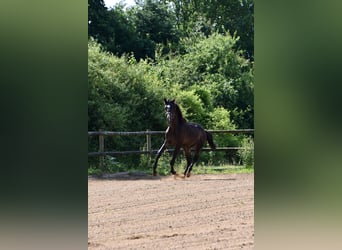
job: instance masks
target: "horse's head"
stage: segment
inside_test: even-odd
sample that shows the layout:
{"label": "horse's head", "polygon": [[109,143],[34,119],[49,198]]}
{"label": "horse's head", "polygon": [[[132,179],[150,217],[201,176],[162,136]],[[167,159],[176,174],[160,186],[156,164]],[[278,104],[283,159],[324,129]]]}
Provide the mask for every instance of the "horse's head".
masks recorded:
{"label": "horse's head", "polygon": [[175,99],[171,100],[165,99],[164,97],[164,107],[168,123],[170,124],[174,118],[175,117],[176,107]]}

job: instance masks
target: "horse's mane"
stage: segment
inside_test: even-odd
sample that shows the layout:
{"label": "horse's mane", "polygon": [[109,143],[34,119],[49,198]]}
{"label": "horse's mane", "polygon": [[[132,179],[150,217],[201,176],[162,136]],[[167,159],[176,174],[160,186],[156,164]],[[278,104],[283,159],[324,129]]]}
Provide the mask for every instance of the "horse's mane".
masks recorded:
{"label": "horse's mane", "polygon": [[175,111],[177,114],[178,119],[179,123],[185,123],[187,122],[185,118],[183,116],[181,111],[179,107],[176,103],[174,103],[175,107]]}

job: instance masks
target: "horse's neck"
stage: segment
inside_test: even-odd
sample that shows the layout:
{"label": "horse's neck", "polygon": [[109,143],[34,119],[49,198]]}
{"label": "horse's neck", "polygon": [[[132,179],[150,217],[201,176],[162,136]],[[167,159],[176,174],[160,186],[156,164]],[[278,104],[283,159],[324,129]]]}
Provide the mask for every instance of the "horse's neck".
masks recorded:
{"label": "horse's neck", "polygon": [[178,114],[174,120],[173,118],[173,120],[169,126],[171,130],[176,130],[180,128],[185,124],[186,124],[186,120],[180,115],[179,117]]}
{"label": "horse's neck", "polygon": [[176,111],[177,113],[175,121],[178,125],[182,125],[186,123],[186,120],[183,118],[182,113],[178,106],[177,107],[177,111]]}

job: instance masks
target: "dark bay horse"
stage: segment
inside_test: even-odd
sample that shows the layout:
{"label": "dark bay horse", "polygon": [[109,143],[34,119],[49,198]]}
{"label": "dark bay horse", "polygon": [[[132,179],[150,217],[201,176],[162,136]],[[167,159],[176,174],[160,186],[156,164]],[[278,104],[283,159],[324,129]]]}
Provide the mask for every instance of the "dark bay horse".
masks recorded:
{"label": "dark bay horse", "polygon": [[[187,165],[184,174],[184,176],[190,177],[190,173],[194,164],[198,161],[200,151],[204,145],[207,141],[212,149],[217,148],[213,141],[212,135],[201,127],[199,124],[187,122],[183,117],[180,109],[174,100],[168,100],[164,99],[164,106],[169,127],[166,129],[165,140],[163,144],[159,150],[153,167],[153,175],[156,176],[156,170],[159,158],[166,148],[171,145],[175,147],[173,154],[170,164],[171,168],[171,172],[173,175],[176,174],[174,167],[175,160],[181,148],[183,148],[185,156],[187,161]],[[194,148],[195,152],[192,160],[191,153],[191,148]]]}

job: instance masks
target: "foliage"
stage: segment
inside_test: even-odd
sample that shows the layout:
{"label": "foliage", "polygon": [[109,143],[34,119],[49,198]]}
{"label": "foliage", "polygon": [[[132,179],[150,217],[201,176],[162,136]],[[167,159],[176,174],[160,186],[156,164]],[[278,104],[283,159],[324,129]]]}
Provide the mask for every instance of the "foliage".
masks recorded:
{"label": "foliage", "polygon": [[117,130],[124,130],[129,129],[140,130],[152,127],[161,128],[164,120],[158,115],[158,110],[155,104],[159,101],[162,90],[157,88],[151,88],[149,82],[150,78],[144,76],[144,68],[139,66],[131,57],[116,57],[102,50],[100,46],[94,40],[89,41],[88,62],[88,88],[89,86],[88,99],[89,130],[98,130],[102,129]]}
{"label": "foliage", "polygon": [[108,38],[109,39],[111,35],[109,29],[110,31],[110,27],[108,24],[108,14],[103,0],[88,0],[88,34],[102,43],[106,43]]}
{"label": "foliage", "polygon": [[154,58],[155,49],[157,44],[162,44],[166,47],[169,43],[174,44],[178,42],[179,38],[179,33],[174,25],[175,21],[175,16],[170,9],[167,4],[161,1],[151,0],[147,0],[139,3],[129,11],[131,17],[134,23],[139,39],[140,49],[134,51],[134,55],[138,58]]}
{"label": "foliage", "polygon": [[89,0],[88,5],[88,24],[89,36],[94,38],[103,45],[106,50],[111,52],[120,56],[125,53],[134,53],[135,59],[155,58],[155,49],[158,44],[164,44],[163,51],[164,54],[171,51],[181,51],[185,48],[179,43],[180,39],[185,39],[189,37],[207,37],[217,32],[224,35],[228,30],[231,35],[235,34],[241,38],[237,43],[238,47],[243,50],[244,57],[253,60],[254,56],[254,0],[228,0],[224,1],[218,0],[212,0],[209,5],[205,0],[190,1],[178,0],[143,0],[137,1],[135,6],[127,8],[121,3],[117,4],[110,9],[106,9],[103,0]]}
{"label": "foliage", "polygon": [[214,32],[224,33],[229,30],[232,34],[236,32],[241,38],[239,45],[245,52],[245,56],[248,58],[253,58],[254,52],[253,36],[254,32],[254,0],[227,0],[223,1],[219,0],[211,0],[209,4],[206,0],[187,1],[181,0],[171,0],[168,2],[172,3],[173,9],[176,16],[177,24],[178,29],[184,34],[198,33],[202,33],[206,36],[208,36]]}
{"label": "foliage", "polygon": [[[189,91],[199,97],[201,101],[207,105],[207,110],[212,110],[212,107],[216,107],[220,106],[231,111],[231,120],[240,128],[254,128],[253,120],[254,104],[253,64],[248,60],[244,58],[241,51],[236,48],[236,43],[239,37],[232,37],[229,33],[223,34],[214,33],[208,37],[200,37],[183,39],[181,42],[186,48],[181,55],[174,54],[158,58],[157,71],[159,78],[169,86],[177,84],[175,89],[178,93],[182,90]],[[200,108],[197,111],[201,113]]]}
{"label": "foliage", "polygon": [[[137,64],[134,59],[127,57],[116,57],[104,51],[94,40],[90,40],[88,50],[88,130],[93,131],[105,130],[110,131],[135,131],[144,130],[147,128],[164,129],[164,120],[159,111],[159,107],[154,104],[160,102],[161,90],[157,88],[151,88],[148,81],[150,78],[145,76],[143,73],[145,69]],[[123,140],[120,136],[119,138],[106,138],[106,145],[109,149],[128,150],[129,145],[138,145],[142,143],[144,138],[130,137]],[[96,150],[97,142],[93,141],[89,146],[89,150]],[[132,158],[131,161],[137,163],[137,159]],[[140,149],[137,146],[136,150]]]}
{"label": "foliage", "polygon": [[252,138],[250,137],[244,137],[242,141],[242,145],[243,149],[239,149],[238,154],[241,158],[242,159],[242,163],[247,167],[252,168],[250,167],[254,167],[254,142]]}

